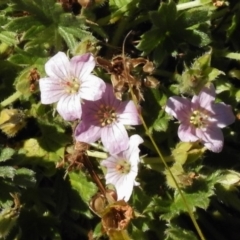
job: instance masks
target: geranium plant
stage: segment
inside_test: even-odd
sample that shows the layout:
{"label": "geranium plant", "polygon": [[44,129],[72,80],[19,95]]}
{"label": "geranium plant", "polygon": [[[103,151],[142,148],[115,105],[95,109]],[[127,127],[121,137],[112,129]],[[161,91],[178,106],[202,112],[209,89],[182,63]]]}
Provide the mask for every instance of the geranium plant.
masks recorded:
{"label": "geranium plant", "polygon": [[240,198],[239,194],[240,168],[239,136],[240,66],[239,16],[240,6],[239,1],[191,0],[149,0],[1,0],[0,5],[0,222],[0,239],[9,240],[43,239],[47,240],[140,239],[148,240],[157,239],[173,240],[202,239],[240,240]]}

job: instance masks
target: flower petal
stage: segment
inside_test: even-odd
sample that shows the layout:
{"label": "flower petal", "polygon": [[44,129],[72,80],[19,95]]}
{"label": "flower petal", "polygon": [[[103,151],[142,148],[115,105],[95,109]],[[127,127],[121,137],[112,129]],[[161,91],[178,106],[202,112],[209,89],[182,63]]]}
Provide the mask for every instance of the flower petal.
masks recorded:
{"label": "flower petal", "polygon": [[116,110],[116,113],[117,111],[119,117],[118,118],[119,122],[123,124],[124,125],[137,125],[141,124],[141,120],[139,118],[138,112],[136,107],[133,101],[125,101],[121,103]]}
{"label": "flower petal", "polygon": [[81,96],[81,98],[88,100],[95,101],[101,98],[104,91],[105,91],[106,85],[103,80],[91,74],[87,75],[86,75],[81,79],[81,83],[79,92]]}
{"label": "flower petal", "polygon": [[135,180],[137,173],[137,171],[132,172],[132,170],[129,174],[125,174],[119,173],[116,169],[116,167],[118,159],[117,158],[109,157],[109,158],[101,162],[101,165],[107,167],[107,173],[105,177],[106,179],[106,184],[113,184],[115,187],[117,194],[117,200],[122,200],[123,198],[126,202],[127,201],[129,200],[132,193],[134,184],[135,184]]}
{"label": "flower petal", "polygon": [[116,154],[122,151],[126,150],[129,144],[129,140],[127,132],[125,128],[122,124],[116,123],[113,124],[102,128],[101,137],[102,142],[104,146],[109,152],[111,154]]}
{"label": "flower petal", "polygon": [[134,181],[131,176],[126,175],[119,179],[115,185],[115,186],[117,193],[117,200],[125,200],[126,202],[130,199],[133,189]]}
{"label": "flower petal", "polygon": [[235,121],[235,117],[232,111],[231,106],[227,105],[223,103],[215,103],[217,104],[213,104],[212,108],[214,113],[214,118],[216,122],[218,127],[223,128],[231,124]]}
{"label": "flower petal", "polygon": [[180,124],[180,125],[178,129],[178,137],[179,137],[181,141],[186,142],[194,142],[198,140],[198,136],[197,138],[195,131],[195,127],[191,125],[184,124]]}
{"label": "flower petal", "polygon": [[59,101],[60,98],[66,94],[66,93],[62,86],[58,81],[51,78],[42,78],[39,80],[39,84],[41,95],[41,100],[42,104],[50,104]]}
{"label": "flower petal", "polygon": [[138,164],[139,160],[139,153],[140,151],[138,147],[142,142],[143,144],[143,140],[139,135],[135,134],[136,135],[132,135],[129,140],[129,146],[127,150],[125,151],[124,152],[125,158],[128,159],[131,164],[134,165]]}
{"label": "flower petal", "polygon": [[101,135],[101,129],[100,127],[91,125],[87,122],[81,122],[76,128],[74,134],[77,141],[83,142],[91,144],[100,139]]}
{"label": "flower petal", "polygon": [[213,84],[208,85],[210,86],[205,86],[199,94],[200,95],[197,95],[193,96],[192,101],[192,110],[196,110],[200,108],[205,109],[211,111],[212,111],[212,104],[215,99],[216,94],[215,89],[213,85]]}
{"label": "flower petal", "polygon": [[214,127],[209,126],[206,130],[200,129],[196,129],[196,134],[203,143],[206,148],[213,152],[215,152],[217,153],[222,151],[224,138],[221,129]]}
{"label": "flower petal", "polygon": [[106,86],[104,94],[102,96],[102,102],[107,105],[112,106],[116,109],[122,104],[122,101],[119,100],[115,97],[112,85],[108,84],[106,84]]}
{"label": "flower petal", "polygon": [[61,98],[58,102],[57,106],[57,110],[64,120],[68,121],[72,121],[78,118],[80,119],[82,114],[82,109],[80,99],[78,95],[74,94],[72,95],[66,95],[62,97]]}
{"label": "flower petal", "polygon": [[93,55],[89,53],[87,53],[80,56],[77,56],[73,57],[70,61],[71,67],[71,71],[72,75],[76,77],[82,81],[82,79],[87,77],[93,70],[95,66],[95,61]]}
{"label": "flower petal", "polygon": [[58,79],[59,80],[66,81],[66,78],[70,76],[70,63],[68,58],[65,53],[62,52],[58,52],[58,53],[48,60],[48,61],[45,65],[45,70],[47,74],[50,78]]}
{"label": "flower petal", "polygon": [[191,113],[191,103],[188,99],[176,96],[169,98],[166,105],[165,111],[170,115],[182,122],[187,121],[188,121],[189,118]]}
{"label": "flower petal", "polygon": [[101,161],[101,165],[107,168],[108,170],[108,172],[117,172],[116,169],[117,162],[118,160],[118,156],[110,156],[105,160]]}

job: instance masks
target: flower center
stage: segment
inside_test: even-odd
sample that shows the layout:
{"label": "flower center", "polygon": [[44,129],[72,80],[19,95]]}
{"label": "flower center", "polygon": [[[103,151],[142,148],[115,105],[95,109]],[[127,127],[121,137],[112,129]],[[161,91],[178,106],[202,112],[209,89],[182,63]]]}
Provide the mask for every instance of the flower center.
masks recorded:
{"label": "flower center", "polygon": [[209,117],[207,113],[196,110],[194,110],[190,118],[190,123],[196,127],[197,128],[203,128],[207,126],[208,124],[208,117]]}
{"label": "flower center", "polygon": [[97,117],[99,121],[101,126],[104,127],[111,124],[117,120],[117,116],[115,112],[115,109],[112,107],[105,105],[101,104],[103,105],[100,105],[100,109],[98,111],[96,115],[96,119]]}
{"label": "flower center", "polygon": [[127,174],[129,173],[131,169],[131,165],[130,164],[127,160],[123,159],[119,159],[116,166],[116,170],[120,173],[123,174]]}
{"label": "flower center", "polygon": [[74,77],[70,80],[66,80],[68,81],[64,82],[65,91],[69,94],[74,94],[78,92],[80,86],[79,82],[77,78]]}

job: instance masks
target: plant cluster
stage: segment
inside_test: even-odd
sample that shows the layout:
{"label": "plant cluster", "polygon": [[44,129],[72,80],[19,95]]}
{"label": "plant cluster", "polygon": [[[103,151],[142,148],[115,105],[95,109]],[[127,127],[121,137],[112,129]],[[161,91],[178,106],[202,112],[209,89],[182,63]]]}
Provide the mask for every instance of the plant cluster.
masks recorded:
{"label": "plant cluster", "polygon": [[189,239],[236,240],[240,238],[240,199],[239,188],[240,178],[239,125],[240,77],[240,43],[238,35],[240,28],[240,3],[236,0],[223,1],[211,0],[149,0],[1,0],[0,5],[0,229],[0,240],[38,240],[147,239],[185,240]]}

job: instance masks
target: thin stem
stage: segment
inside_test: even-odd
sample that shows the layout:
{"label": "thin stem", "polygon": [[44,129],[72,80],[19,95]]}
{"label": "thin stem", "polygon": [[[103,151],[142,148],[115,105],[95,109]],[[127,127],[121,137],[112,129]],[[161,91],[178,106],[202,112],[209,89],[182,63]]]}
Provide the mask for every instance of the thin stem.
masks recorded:
{"label": "thin stem", "polygon": [[97,143],[92,143],[89,145],[97,149],[102,151],[107,152],[107,151],[104,147]]}
{"label": "thin stem", "polygon": [[12,95],[0,103],[0,108],[6,107],[7,106],[11,104],[17,100],[19,99],[19,98],[22,94],[23,93],[16,91],[18,92],[16,92]]}
{"label": "thin stem", "polygon": [[91,151],[87,150],[87,154],[88,156],[102,159],[106,159],[108,156],[108,154],[103,152],[93,151]]}
{"label": "thin stem", "polygon": [[[188,204],[186,199],[179,186],[172,172],[168,166],[161,153],[155,141],[150,133],[149,134],[148,128],[141,114],[139,114],[139,116],[146,132],[159,156],[164,165],[170,174],[175,184],[176,185],[180,195],[181,195],[182,198],[186,207],[190,217],[198,233],[201,240],[205,240],[205,239],[202,233],[200,228],[197,223],[193,214]],[[131,93],[133,97],[133,94],[132,90],[131,88]]]}
{"label": "thin stem", "polygon": [[194,1],[189,2],[185,3],[182,3],[177,5],[177,9],[178,11],[181,10],[185,10],[191,8],[198,7],[203,5],[205,4],[201,3],[201,0],[196,0]]}
{"label": "thin stem", "polygon": [[[163,156],[158,147],[150,132],[149,131],[145,121],[139,110],[138,115],[139,113],[139,117],[143,125],[147,135],[148,135],[155,149],[159,156],[165,167],[168,171],[174,182],[185,205],[189,215],[192,221],[201,240],[205,240],[205,238],[189,206],[186,199],[179,186],[172,172],[168,166],[166,162],[163,157]],[[124,48],[127,37],[131,34],[131,30],[126,36],[123,42],[122,55],[124,68],[127,77],[129,76],[129,72],[127,71],[125,59],[125,48]],[[136,98],[133,92],[132,87],[133,86],[129,86],[132,99],[137,109],[138,109],[137,99]]]}
{"label": "thin stem", "polygon": [[94,170],[93,166],[91,162],[87,156],[85,159],[84,157],[84,165],[88,170],[88,171],[92,178],[94,180],[100,191],[104,196],[106,195],[106,191],[98,176]]}
{"label": "thin stem", "polygon": [[[180,195],[182,198],[186,207],[190,217],[196,229],[201,240],[205,240],[205,239],[197,222],[193,214],[193,213],[190,208],[185,197],[180,188],[172,172],[168,166],[161,153],[155,141],[150,133],[149,134],[148,128],[141,114],[139,114],[139,116],[146,132],[159,156],[164,165],[170,174],[175,184],[176,185]],[[131,92],[132,96],[134,96],[132,90],[131,88]]]}

